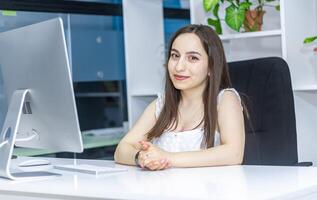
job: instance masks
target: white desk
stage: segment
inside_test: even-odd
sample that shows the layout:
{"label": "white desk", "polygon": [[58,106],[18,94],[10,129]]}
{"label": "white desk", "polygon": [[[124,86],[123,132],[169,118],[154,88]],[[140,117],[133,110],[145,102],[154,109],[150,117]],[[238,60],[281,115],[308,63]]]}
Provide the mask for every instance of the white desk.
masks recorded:
{"label": "white desk", "polygon": [[[37,181],[11,181],[0,178],[0,199],[21,199],[25,200],[34,199],[161,199],[180,199],[184,200],[189,199],[265,199],[317,199],[317,167],[281,167],[259,166],[234,166],[203,168],[171,169],[163,171],[145,171],[138,168],[129,166],[117,165],[110,161],[92,160],[79,160],[78,163],[86,163],[98,165],[113,166],[120,168],[127,168],[128,171],[115,174],[103,175],[97,177],[93,175],[55,170],[50,166],[37,167],[37,169],[49,170],[54,172],[63,173],[63,176]],[[58,159],[50,158],[53,164],[70,164],[74,161],[67,159]],[[18,161],[24,160],[26,158],[20,158],[13,161],[13,168]]]}

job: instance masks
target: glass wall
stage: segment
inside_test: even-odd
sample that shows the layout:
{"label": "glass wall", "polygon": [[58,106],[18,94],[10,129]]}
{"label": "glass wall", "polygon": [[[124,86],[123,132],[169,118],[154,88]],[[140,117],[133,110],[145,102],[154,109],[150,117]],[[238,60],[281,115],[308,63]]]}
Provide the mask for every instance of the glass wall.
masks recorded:
{"label": "glass wall", "polygon": [[82,130],[96,129],[114,127],[123,127],[123,121],[127,121],[126,112],[125,70],[124,53],[123,30],[122,16],[100,16],[72,14],[70,22],[71,26],[71,49],[73,72],[74,87],[76,94],[80,124]]}
{"label": "glass wall", "polygon": [[[189,24],[190,24],[190,19],[188,15],[186,18],[173,18],[165,17],[164,22],[164,28],[165,42],[166,46],[168,46],[170,39],[174,32],[175,32],[180,28]],[[181,9],[189,9],[189,0],[164,0],[163,3],[164,8]],[[170,11],[173,12],[173,11],[174,10]]]}
{"label": "glass wall", "polygon": [[[46,13],[36,12],[10,11],[10,15],[3,11],[0,17],[0,32],[20,27],[58,17],[61,17],[64,23],[64,27],[67,45],[72,69],[74,85],[80,123],[82,130],[113,127],[121,127],[126,115],[125,106],[126,102],[125,98],[124,81],[125,77],[123,37],[122,20],[122,16],[98,16],[86,15]],[[0,78],[1,88],[0,102],[1,114],[1,125],[2,125],[7,106],[4,96],[3,82]]]}
{"label": "glass wall", "polygon": [[[72,68],[73,81],[77,107],[81,130],[85,131],[93,129],[107,129],[115,127],[123,127],[123,122],[127,120],[127,107],[125,77],[124,42],[124,36],[122,10],[111,13],[111,11],[105,15],[99,14],[93,14],[93,10],[88,13],[82,13],[86,10],[72,12],[68,12],[72,8],[67,8],[67,12],[61,11],[57,9],[52,9],[43,4],[43,12],[37,12],[41,8],[38,6],[35,11],[0,11],[0,32],[16,28],[54,18],[61,17],[64,23],[64,27],[70,63]],[[179,28],[190,23],[188,7],[189,7],[189,0],[163,0],[164,14],[165,40],[167,44],[172,34]],[[7,104],[3,88],[3,81],[0,74],[0,126],[1,128],[7,111]],[[105,6],[110,5],[114,5],[121,9],[122,0],[78,0],[73,2],[100,3],[104,3]],[[187,13],[186,17],[171,17],[174,11],[187,9]],[[94,156],[93,158],[97,158],[101,156]]]}

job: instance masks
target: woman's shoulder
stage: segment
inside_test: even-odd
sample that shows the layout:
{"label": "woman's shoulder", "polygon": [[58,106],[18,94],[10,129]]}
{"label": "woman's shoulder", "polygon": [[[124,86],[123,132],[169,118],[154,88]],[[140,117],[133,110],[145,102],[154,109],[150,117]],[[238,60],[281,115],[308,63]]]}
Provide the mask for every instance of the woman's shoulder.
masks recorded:
{"label": "woman's shoulder", "polygon": [[149,103],[145,109],[144,112],[153,113],[155,112],[156,107],[157,99],[155,99]]}
{"label": "woman's shoulder", "polygon": [[233,98],[239,100],[241,103],[241,99],[240,96],[238,92],[235,88],[227,88],[220,90],[220,92],[218,94],[217,99],[218,103],[224,98]]}
{"label": "woman's shoulder", "polygon": [[241,103],[241,99],[239,94],[236,89],[232,88],[225,88],[220,91],[217,98],[218,107],[223,106],[221,105],[226,105],[237,106],[242,107]]}

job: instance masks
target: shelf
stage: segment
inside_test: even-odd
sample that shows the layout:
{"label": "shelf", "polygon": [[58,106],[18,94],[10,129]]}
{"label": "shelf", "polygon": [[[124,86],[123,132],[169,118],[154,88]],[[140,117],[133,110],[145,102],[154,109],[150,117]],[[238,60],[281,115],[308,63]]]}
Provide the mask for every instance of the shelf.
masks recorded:
{"label": "shelf", "polygon": [[253,32],[246,32],[242,33],[230,34],[220,35],[221,40],[225,40],[240,39],[254,38],[259,37],[268,37],[277,36],[281,36],[282,32],[279,28],[278,30],[263,31]]}
{"label": "shelf", "polygon": [[121,97],[121,96],[120,92],[86,92],[88,93],[77,92],[76,94],[75,92],[75,97],[79,98],[84,97],[94,97],[92,98],[99,97]]}
{"label": "shelf", "polygon": [[152,92],[132,92],[130,95],[133,97],[150,97],[155,96],[156,97],[158,93]]}
{"label": "shelf", "polygon": [[316,91],[317,93],[317,84],[314,84],[310,85],[305,85],[298,87],[294,88],[293,91],[298,92],[303,92]]}

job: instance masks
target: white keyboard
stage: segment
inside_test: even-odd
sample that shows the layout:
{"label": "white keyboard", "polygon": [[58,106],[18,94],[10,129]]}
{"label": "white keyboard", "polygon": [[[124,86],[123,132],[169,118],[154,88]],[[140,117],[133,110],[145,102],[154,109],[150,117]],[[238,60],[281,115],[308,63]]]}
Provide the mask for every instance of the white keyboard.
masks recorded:
{"label": "white keyboard", "polygon": [[94,175],[111,173],[120,172],[124,172],[128,170],[126,169],[119,168],[100,166],[85,164],[72,165],[74,164],[71,165],[54,165],[54,168],[60,170],[64,170],[74,172],[86,173],[90,174],[94,174]]}

